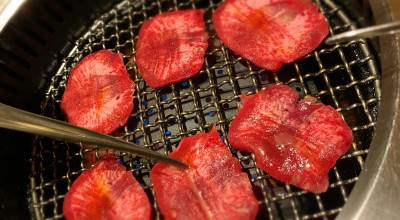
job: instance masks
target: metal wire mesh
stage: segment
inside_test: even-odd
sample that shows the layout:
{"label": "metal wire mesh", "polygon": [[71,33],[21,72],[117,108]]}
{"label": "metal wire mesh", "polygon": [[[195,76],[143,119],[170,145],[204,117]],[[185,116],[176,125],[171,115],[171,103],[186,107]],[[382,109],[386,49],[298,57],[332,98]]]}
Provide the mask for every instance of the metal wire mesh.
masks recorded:
{"label": "metal wire mesh", "polygon": [[[219,40],[214,31],[211,16],[215,8],[220,4],[219,0],[200,1],[186,0],[130,1],[126,0],[121,2],[98,19],[88,31],[77,41],[68,56],[64,58],[58,72],[54,75],[42,106],[43,114],[50,117],[65,120],[59,105],[66,83],[69,71],[83,56],[100,49],[110,49],[124,54],[128,70],[136,84],[133,112],[126,125],[118,130],[114,135],[143,146],[167,154],[174,150],[182,138],[207,130],[216,123],[224,143],[230,148],[233,155],[239,159],[252,184],[260,205],[259,219],[330,219],[337,215],[346,201],[362,169],[374,131],[380,94],[378,73],[373,55],[364,39],[330,47],[323,44],[313,52],[297,62],[285,66],[278,72],[271,72],[258,68],[232,52]],[[343,156],[329,174],[330,185],[328,191],[322,194],[312,194],[275,180],[255,166],[253,154],[235,151],[226,140],[229,124],[238,110],[241,94],[253,94],[264,88],[277,83],[287,84],[298,91],[301,97],[308,95],[316,96],[321,101],[336,108],[344,117],[354,134],[354,142],[347,154]],[[140,26],[147,19],[161,12],[192,8],[205,8],[206,28],[210,35],[209,45],[203,67],[199,74],[191,79],[156,90],[149,88],[138,73],[135,63],[135,44]],[[98,148],[89,148],[60,141],[37,137],[31,161],[32,166],[31,181],[32,206],[37,219],[63,219],[62,204],[64,197],[72,183],[86,168],[83,159],[87,155],[100,152]],[[157,205],[149,178],[149,173],[154,163],[131,155],[115,152],[121,162],[134,174],[145,190],[154,207],[153,214],[154,218],[162,218]],[[321,0],[316,2],[329,21],[332,33],[338,33],[356,27],[343,10],[330,0]]]}

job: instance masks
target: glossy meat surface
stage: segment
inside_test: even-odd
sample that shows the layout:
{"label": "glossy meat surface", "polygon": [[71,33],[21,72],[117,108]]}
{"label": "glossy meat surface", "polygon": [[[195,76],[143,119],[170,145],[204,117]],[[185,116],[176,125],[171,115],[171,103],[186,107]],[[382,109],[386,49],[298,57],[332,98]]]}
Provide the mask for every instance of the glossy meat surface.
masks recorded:
{"label": "glossy meat surface", "polygon": [[69,123],[103,133],[110,134],[121,126],[125,124],[130,115],[133,108],[133,94],[135,90],[135,84],[129,77],[125,68],[121,54],[117,54],[107,50],[100,50],[100,51],[90,54],[83,58],[71,71],[69,75],[67,85],[60,104],[62,110],[66,115]]}
{"label": "glossy meat surface", "polygon": [[179,159],[188,164],[190,168],[185,170],[161,163],[157,163],[151,171],[150,178],[153,184],[155,193],[159,207],[166,219],[255,219],[258,209],[258,202],[253,193],[252,188],[247,175],[242,172],[242,168],[238,160],[232,156],[229,150],[223,143],[214,127],[210,133],[201,133],[192,137],[184,138],[181,142],[176,150],[170,154],[170,157]]}
{"label": "glossy meat surface", "polygon": [[292,62],[306,55],[319,46],[328,33],[328,24],[324,16],[318,12],[318,7],[309,0],[227,0],[216,9],[212,18],[218,37],[234,52],[258,66],[273,71],[278,71],[283,64]]}
{"label": "glossy meat surface", "polygon": [[116,220],[151,219],[151,209],[149,201],[146,194],[134,177],[131,172],[127,171],[124,166],[120,164],[112,155],[107,155],[100,160],[90,169],[83,172],[73,183],[64,200],[63,207],[63,213],[68,220],[102,219],[107,220]]}
{"label": "glossy meat surface", "polygon": [[299,102],[297,92],[285,85],[274,85],[250,97],[242,96],[243,105],[230,126],[228,137],[229,141],[235,149],[254,153],[257,165],[273,177],[281,181],[291,184],[308,191],[318,193],[326,191],[329,183],[328,176],[329,169],[333,167],[338,159],[348,150],[353,141],[352,132],[340,114],[331,107],[318,102],[314,97],[307,97]]}
{"label": "glossy meat surface", "polygon": [[205,25],[203,18],[204,10],[184,10],[169,12],[157,15],[144,22],[139,32],[136,48],[136,60],[140,74],[149,86],[153,88],[157,88],[187,79],[192,76],[197,74],[200,70],[204,62],[205,52],[208,46],[208,33],[204,31]]}

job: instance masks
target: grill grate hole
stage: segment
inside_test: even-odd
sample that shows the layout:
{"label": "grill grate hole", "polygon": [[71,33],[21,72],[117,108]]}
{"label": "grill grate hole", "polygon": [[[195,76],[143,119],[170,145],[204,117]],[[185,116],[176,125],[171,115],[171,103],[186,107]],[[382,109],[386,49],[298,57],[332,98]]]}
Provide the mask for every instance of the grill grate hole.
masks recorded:
{"label": "grill grate hole", "polygon": [[[127,68],[136,84],[135,105],[132,116],[124,126],[113,135],[165,154],[172,152],[177,146],[182,138],[208,130],[216,123],[224,142],[241,162],[243,169],[248,175],[260,204],[259,219],[330,219],[336,217],[350,194],[364,163],[373,136],[379,100],[379,78],[374,59],[365,41],[358,41],[330,47],[323,44],[315,51],[293,64],[284,66],[278,73],[271,72],[258,68],[235,54],[219,41],[212,27],[211,15],[221,1],[217,0],[201,1],[190,0],[180,1],[165,0],[151,1],[123,1],[101,17],[82,37],[75,42],[75,46],[53,77],[42,109],[44,115],[65,121],[59,105],[69,71],[80,59],[90,53],[104,48],[123,53]],[[240,95],[244,94],[251,95],[273,84],[284,83],[296,89],[301,96],[311,95],[316,96],[325,104],[331,105],[339,111],[351,127],[355,137],[354,142],[348,153],[341,158],[329,174],[330,186],[325,194],[315,195],[277,181],[256,167],[253,155],[234,150],[226,140],[229,124],[237,112],[240,105]],[[137,72],[134,47],[141,24],[147,19],[161,12],[190,8],[204,8],[207,27],[210,37],[210,45],[206,54],[204,66],[198,75],[188,80],[156,90],[149,88]],[[81,146],[51,140],[39,137],[34,144],[32,183],[33,206],[38,217],[45,219],[57,219],[63,217],[61,208],[64,196],[72,183],[85,168],[82,157],[98,150],[86,149]],[[149,172],[154,164],[144,159],[125,154],[115,153],[143,186],[153,204],[155,217],[161,217],[149,178]],[[327,17],[331,26],[331,31],[337,33],[354,27],[352,22],[346,17],[343,10],[330,0],[318,0],[319,8]],[[57,19],[52,9],[46,8],[47,13]]]}
{"label": "grill grate hole", "polygon": [[43,30],[44,30],[51,34],[54,34],[55,32],[54,26],[46,22],[49,22],[40,17],[33,17],[33,19],[35,22],[39,24],[39,26],[43,28]]}
{"label": "grill grate hole", "polygon": [[30,69],[31,68],[31,64],[23,58],[18,55],[17,55],[11,51],[4,49],[5,48],[0,48],[0,53],[4,54],[6,58],[7,57],[11,60],[13,60],[19,64],[20,64],[20,66],[26,69]]}
{"label": "grill grate hole", "polygon": [[42,46],[45,46],[47,42],[42,36],[35,31],[30,28],[30,27],[25,26],[21,26],[19,30],[21,30],[23,32],[24,36],[28,36]]}
{"label": "grill grate hole", "polygon": [[64,21],[63,17],[59,15],[59,13],[48,5],[46,4],[42,4],[42,6],[45,12],[51,17],[55,20],[60,23],[63,23]]}
{"label": "grill grate hole", "polygon": [[14,41],[15,41],[15,45],[16,45],[22,49],[30,55],[36,58],[39,55],[38,52],[29,45],[17,38],[15,38]]}
{"label": "grill grate hole", "polygon": [[2,81],[0,81],[0,88],[6,92],[7,93],[9,93],[13,95],[17,96],[19,95],[19,91],[13,87]]}
{"label": "grill grate hole", "polygon": [[22,75],[18,73],[11,69],[7,66],[2,63],[0,63],[0,72],[8,75],[9,76],[14,78],[14,79],[19,81],[22,82],[24,81],[24,77],[20,76]]}
{"label": "grill grate hole", "polygon": [[28,26],[32,26],[39,27],[38,32],[43,34],[43,32],[46,33],[54,34],[55,32],[53,21],[51,17],[49,17],[45,11],[37,5],[33,5],[34,8],[24,8],[26,7],[21,8],[21,12],[22,16],[20,19],[23,21],[19,22]]}
{"label": "grill grate hole", "polygon": [[75,11],[74,10],[73,6],[71,5],[69,1],[61,0],[63,1],[60,1],[62,6],[68,11],[71,12]]}

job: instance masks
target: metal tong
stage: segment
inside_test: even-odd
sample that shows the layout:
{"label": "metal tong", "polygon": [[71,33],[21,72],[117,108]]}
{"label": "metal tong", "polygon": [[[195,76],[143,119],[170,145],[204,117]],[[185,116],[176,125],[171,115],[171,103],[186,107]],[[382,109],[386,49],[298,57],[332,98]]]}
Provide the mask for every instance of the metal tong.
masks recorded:
{"label": "metal tong", "polygon": [[86,129],[53,119],[25,111],[0,103],[0,128],[2,128],[29,133],[47,137],[54,139],[67,141],[73,143],[80,143],[90,145],[95,145],[119,151],[132,153],[139,156],[170,164],[176,166],[187,168],[187,165],[184,163],[148,149],[125,141],[111,136],[102,134],[91,130]]}
{"label": "metal tong", "polygon": [[390,22],[392,23],[387,23],[368,27],[355,30],[351,30],[343,33],[332,36],[325,39],[325,44],[329,45],[333,45],[333,44],[345,42],[358,39],[363,38],[378,36],[390,34],[394,34],[398,32],[400,32],[400,22]]}

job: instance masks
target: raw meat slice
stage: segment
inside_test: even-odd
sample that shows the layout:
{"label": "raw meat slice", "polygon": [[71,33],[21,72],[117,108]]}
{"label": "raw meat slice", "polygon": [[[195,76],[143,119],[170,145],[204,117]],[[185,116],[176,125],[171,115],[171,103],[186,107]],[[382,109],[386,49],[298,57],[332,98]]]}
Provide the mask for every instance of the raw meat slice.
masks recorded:
{"label": "raw meat slice", "polygon": [[149,201],[145,192],[133,176],[131,172],[125,170],[124,166],[119,163],[111,154],[104,157],[99,161],[90,169],[83,172],[73,183],[64,200],[63,207],[63,213],[68,220],[101,219],[107,220],[116,219],[124,219],[128,220],[137,219],[151,219],[151,209]]}
{"label": "raw meat slice", "polygon": [[83,58],[71,71],[69,76],[67,85],[61,101],[61,109],[66,115],[69,123],[103,133],[110,134],[120,126],[124,125],[129,117],[133,107],[133,95],[135,88],[135,84],[129,77],[125,68],[121,54],[117,54],[107,50],[101,50]]}
{"label": "raw meat slice", "polygon": [[199,72],[203,64],[204,60],[205,52],[208,46],[208,33],[204,31],[205,24],[203,20],[204,10],[185,10],[181,11],[177,11],[160,14],[144,22],[139,32],[136,48],[136,60],[141,76],[151,88],[157,88],[187,79]]}
{"label": "raw meat slice", "polygon": [[236,150],[255,153],[256,165],[278,180],[291,184],[308,191],[318,193],[326,191],[329,183],[328,172],[335,164],[337,159],[348,150],[353,141],[352,132],[340,114],[331,107],[317,102],[316,98],[308,97],[297,103],[298,95],[294,90],[285,85],[274,85],[250,97],[242,96],[243,104],[230,126],[228,137],[229,141]]}
{"label": "raw meat slice", "polygon": [[309,0],[227,0],[216,9],[212,17],[216,32],[220,39],[232,50],[239,55],[260,67],[273,71],[277,71],[285,63],[290,63],[306,55],[319,46],[322,41],[328,34],[328,24],[324,16],[318,12],[318,7]]}
{"label": "raw meat slice", "polygon": [[210,133],[201,133],[192,137],[182,139],[177,150],[171,153],[170,157],[178,159],[188,164],[190,168],[186,170],[162,163],[157,163],[151,171],[150,178],[153,184],[155,193],[159,207],[166,219],[255,219],[258,211],[258,203],[253,193],[252,188],[247,175],[241,171],[241,166],[238,160],[232,156],[229,150],[223,143],[214,126]]}

